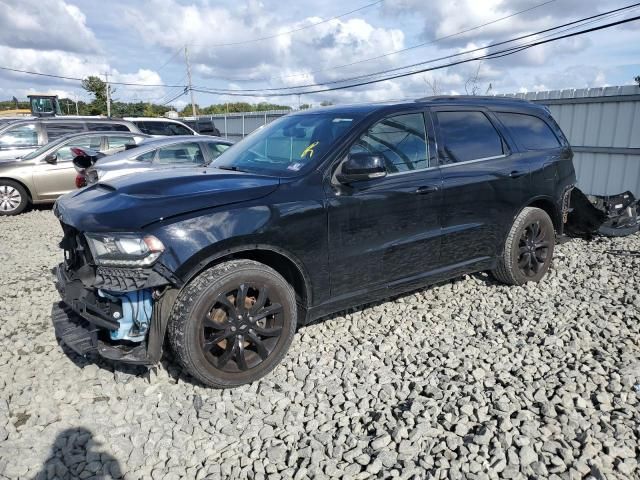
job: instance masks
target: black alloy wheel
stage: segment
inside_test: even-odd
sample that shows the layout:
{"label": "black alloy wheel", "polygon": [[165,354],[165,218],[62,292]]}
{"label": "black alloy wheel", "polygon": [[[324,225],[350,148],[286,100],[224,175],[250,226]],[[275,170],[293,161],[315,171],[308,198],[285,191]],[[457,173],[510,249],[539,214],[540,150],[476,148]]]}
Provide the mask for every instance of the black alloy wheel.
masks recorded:
{"label": "black alloy wheel", "polygon": [[203,320],[201,341],[201,345],[208,361],[216,368],[226,372],[245,371],[254,368],[267,359],[274,350],[283,331],[283,308],[280,299],[271,292],[267,285],[252,285],[248,283],[241,283],[238,287],[218,295],[211,309]]}
{"label": "black alloy wheel", "polygon": [[175,302],[168,327],[168,336],[175,355],[185,369],[204,384],[215,387],[233,387],[252,382],[262,377],[275,368],[285,355],[293,339],[297,325],[297,306],[295,293],[292,287],[278,272],[263,264],[249,260],[231,260],[214,266],[203,272],[182,289]]}
{"label": "black alloy wheel", "polygon": [[502,254],[498,258],[496,267],[492,272],[496,279],[508,285],[521,285],[527,282],[538,282],[544,277],[551,264],[555,243],[555,232],[552,220],[544,210],[533,207],[525,207],[516,217],[507,236]]}
{"label": "black alloy wheel", "polygon": [[523,275],[529,278],[535,277],[546,263],[553,236],[553,230],[549,231],[548,226],[537,220],[525,227],[520,238],[518,254],[518,266]]}

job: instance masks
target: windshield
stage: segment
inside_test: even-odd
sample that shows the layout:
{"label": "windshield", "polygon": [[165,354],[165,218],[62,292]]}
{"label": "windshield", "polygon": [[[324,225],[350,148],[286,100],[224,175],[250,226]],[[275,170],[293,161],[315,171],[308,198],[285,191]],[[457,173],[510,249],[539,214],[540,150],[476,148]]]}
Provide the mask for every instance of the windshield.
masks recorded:
{"label": "windshield", "polygon": [[22,157],[24,160],[28,160],[32,159],[49,150],[63,143],[67,138],[63,137],[51,142],[46,144],[37,149]]}
{"label": "windshield", "polygon": [[349,115],[314,113],[300,115],[292,115],[283,117],[254,132],[249,136],[223,153],[211,165],[218,168],[229,169],[273,176],[291,177],[296,175],[318,163],[330,149],[333,144],[345,134],[360,117]]}

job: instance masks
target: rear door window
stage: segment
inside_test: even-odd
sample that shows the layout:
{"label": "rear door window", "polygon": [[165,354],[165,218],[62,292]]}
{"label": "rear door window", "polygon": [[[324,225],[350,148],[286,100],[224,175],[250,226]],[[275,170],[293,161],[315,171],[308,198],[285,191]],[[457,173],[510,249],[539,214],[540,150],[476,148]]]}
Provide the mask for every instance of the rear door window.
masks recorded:
{"label": "rear door window", "polygon": [[73,159],[73,155],[70,149],[74,147],[86,148],[94,150],[99,151],[101,147],[102,137],[103,136],[98,135],[94,136],[86,137],[79,139],[75,139],[70,141],[64,146],[57,150],[56,154],[58,162],[63,161],[68,161]]}
{"label": "rear door window", "polygon": [[110,150],[118,148],[124,150],[127,146],[136,145],[135,137],[131,136],[107,136],[107,149]]}
{"label": "rear door window", "polygon": [[47,133],[48,143],[60,137],[71,133],[75,133],[85,131],[85,127],[84,123],[80,122],[53,122],[47,123],[43,123]]}
{"label": "rear door window", "polygon": [[513,137],[516,143],[523,148],[527,150],[541,150],[557,148],[561,147],[559,140],[545,121],[535,116],[525,114],[502,112],[496,112],[496,115]]}
{"label": "rear door window", "polygon": [[202,150],[199,144],[195,142],[190,142],[188,143],[181,143],[167,146],[159,149],[156,163],[161,164],[203,164],[205,160]]}
{"label": "rear door window", "polygon": [[423,113],[411,113],[413,114],[398,115],[384,119],[373,125],[366,133],[361,136],[351,148],[351,152],[366,152],[382,156],[384,160],[387,171],[392,174],[424,169],[429,167],[429,157],[428,144]]}
{"label": "rear door window", "polygon": [[167,130],[170,132],[169,135],[192,135],[193,133],[190,129],[183,125],[179,124],[180,123],[167,122],[166,127],[167,125]]}
{"label": "rear door window", "polygon": [[443,144],[442,152],[444,156],[443,160],[445,164],[462,162],[489,158],[504,155],[505,151],[502,138],[489,119],[482,111],[437,111],[436,115],[438,120],[441,138],[440,140]]}
{"label": "rear door window", "polygon": [[137,121],[133,123],[135,123],[142,132],[151,135],[160,135],[162,136],[171,134],[168,131],[164,122],[153,122]]}
{"label": "rear door window", "polygon": [[126,125],[117,123],[97,122],[87,122],[87,129],[90,131],[121,131],[125,132],[130,130]]}
{"label": "rear door window", "polygon": [[38,136],[35,122],[34,124],[26,124],[15,126],[10,128],[0,135],[0,149],[6,149],[38,146]]}

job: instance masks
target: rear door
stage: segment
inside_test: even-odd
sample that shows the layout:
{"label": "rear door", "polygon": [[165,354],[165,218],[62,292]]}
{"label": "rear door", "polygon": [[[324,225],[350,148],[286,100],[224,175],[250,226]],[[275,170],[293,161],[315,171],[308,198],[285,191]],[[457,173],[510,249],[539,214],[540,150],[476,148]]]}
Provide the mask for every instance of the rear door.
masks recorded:
{"label": "rear door", "polygon": [[61,195],[75,189],[75,178],[77,173],[72,163],[73,155],[71,151],[72,147],[90,148],[96,150],[100,150],[102,143],[103,135],[95,135],[71,140],[64,144],[51,154],[56,154],[56,159],[55,163],[49,163],[42,158],[39,164],[34,167],[33,179],[36,189],[37,194],[40,200],[53,201]]}
{"label": "rear door", "polygon": [[508,140],[508,135],[490,111],[479,107],[449,107],[444,106],[431,109],[438,134],[438,150],[443,182],[443,205],[441,211],[441,222],[443,230],[441,255],[443,264],[450,269],[463,271],[479,267],[478,263],[489,264],[502,248],[506,234],[530,187],[529,165],[526,158],[516,152]]}
{"label": "rear door", "polygon": [[368,152],[383,157],[388,172],[387,177],[340,185],[333,179],[327,189],[329,225],[329,241],[332,295],[339,298],[362,294],[371,288],[391,286],[427,276],[439,264],[440,230],[438,211],[441,201],[440,176],[431,135],[427,135],[424,111],[393,114],[372,124],[351,147],[350,152]]}
{"label": "rear door", "polygon": [[566,181],[560,181],[567,173],[572,157],[571,151],[564,138],[560,139],[546,120],[540,117],[529,114],[497,111],[495,115],[509,133],[519,150],[530,166],[532,187],[534,191],[530,194],[537,197],[544,196],[550,199],[556,199],[561,197],[561,192],[556,192],[557,187],[564,188]]}

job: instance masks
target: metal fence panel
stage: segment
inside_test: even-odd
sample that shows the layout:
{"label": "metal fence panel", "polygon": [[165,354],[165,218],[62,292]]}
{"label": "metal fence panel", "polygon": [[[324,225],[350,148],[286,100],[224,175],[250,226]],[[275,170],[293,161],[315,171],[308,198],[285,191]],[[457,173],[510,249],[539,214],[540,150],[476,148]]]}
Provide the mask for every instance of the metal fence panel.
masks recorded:
{"label": "metal fence panel", "polygon": [[[640,198],[640,87],[632,85],[596,88],[572,89],[522,93],[507,95],[540,103],[547,106],[574,148],[574,159],[579,187],[587,193],[609,195],[629,190]],[[208,116],[225,137],[240,140],[256,129],[288,113],[283,111],[230,113]]]}

